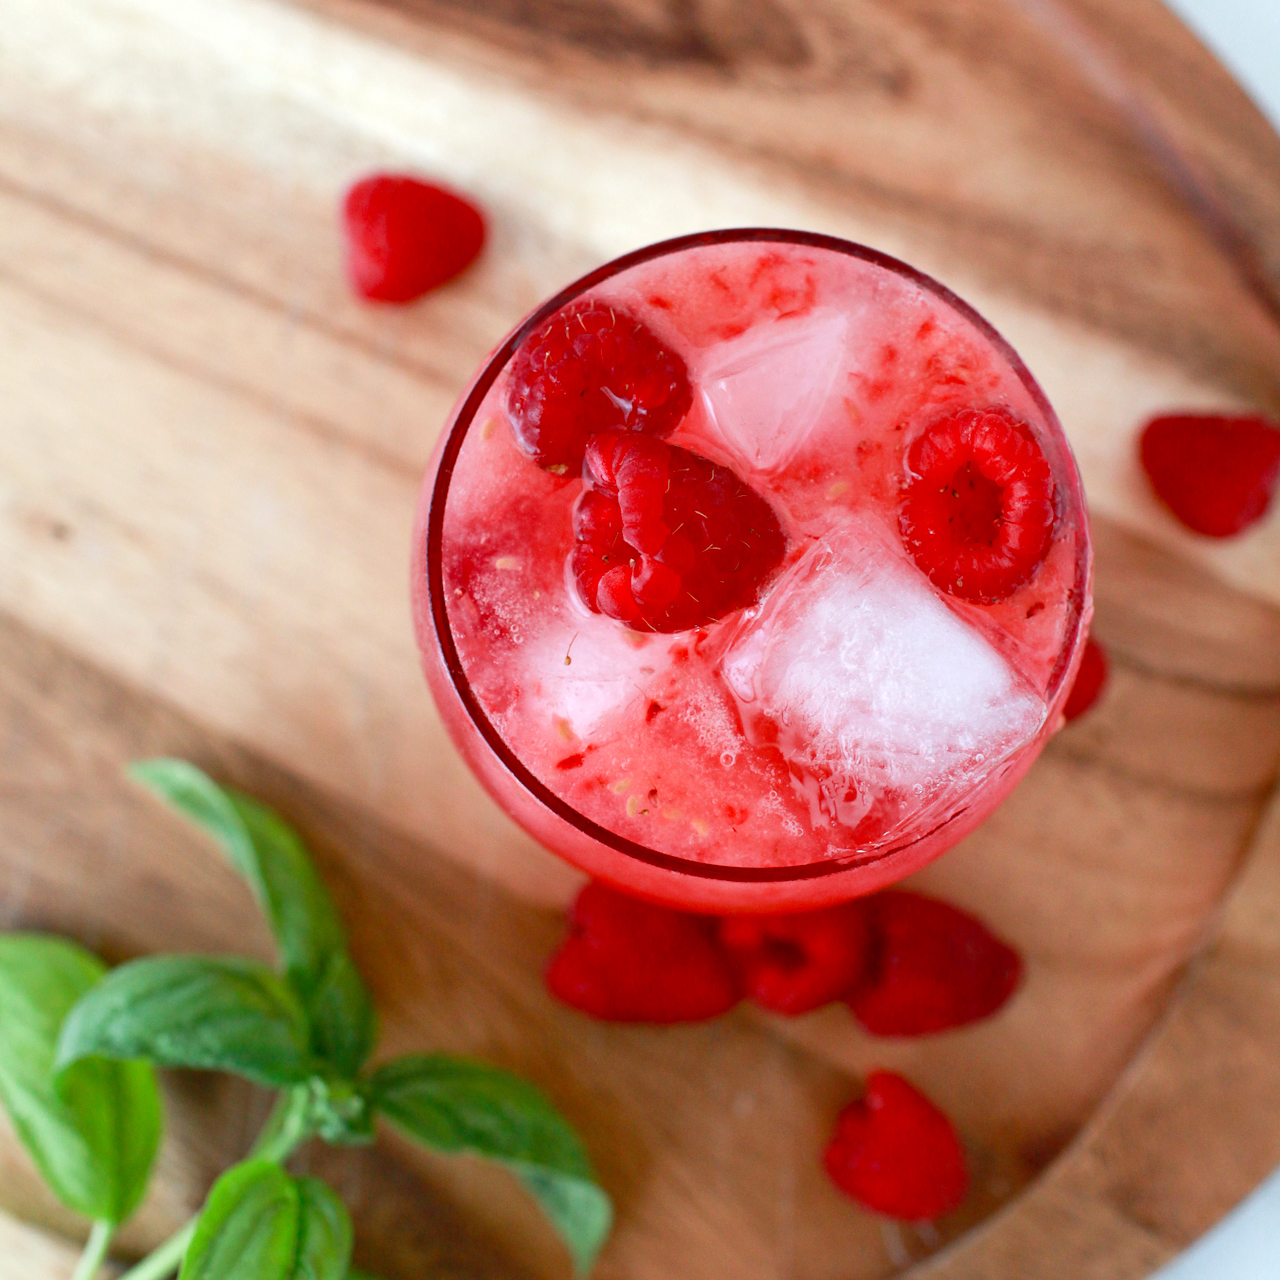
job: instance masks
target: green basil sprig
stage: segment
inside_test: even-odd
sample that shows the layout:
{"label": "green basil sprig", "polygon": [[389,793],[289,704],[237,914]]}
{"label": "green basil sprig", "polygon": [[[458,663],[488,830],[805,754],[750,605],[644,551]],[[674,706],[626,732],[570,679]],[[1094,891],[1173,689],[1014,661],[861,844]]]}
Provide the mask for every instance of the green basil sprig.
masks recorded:
{"label": "green basil sprig", "polygon": [[280,1092],[273,1113],[247,1160],[218,1179],[200,1215],[123,1278],[158,1280],[180,1266],[180,1280],[368,1280],[350,1267],[351,1224],[335,1193],[315,1179],[293,1179],[280,1165],[311,1136],[335,1143],[370,1142],[379,1114],[415,1141],[441,1152],[475,1154],[502,1163],[527,1187],[563,1239],[579,1271],[589,1270],[612,1225],[612,1203],[596,1182],[580,1138],[544,1095],[526,1080],[478,1062],[439,1054],[410,1056],[365,1069],[378,1032],[372,1000],[347,948],[341,918],[298,835],[256,799],[219,786],[187,762],[165,759],[135,764],[133,778],[210,835],[249,884],[270,926],[279,951],[279,970],[244,958],[180,955],[144,957],[107,971],[97,959],[66,941],[32,935],[0,935],[0,1095],[42,1173],[66,1203],[96,1221],[74,1280],[91,1280],[106,1253],[114,1226],[130,1214],[144,1192],[160,1133],[160,1104],[151,1065],[228,1071]]}
{"label": "green basil sprig", "polygon": [[162,956],[135,960],[97,979],[70,998],[48,1063],[64,1082],[90,1062],[115,1068],[138,1058],[159,1065],[225,1070],[282,1090],[275,1109],[249,1160],[223,1174],[196,1221],[139,1266],[140,1274],[157,1277],[181,1262],[181,1280],[362,1279],[350,1266],[351,1232],[344,1209],[323,1183],[290,1177],[279,1165],[309,1136],[347,1143],[371,1140],[376,1116],[383,1115],[411,1139],[441,1152],[475,1154],[504,1164],[533,1195],[565,1242],[579,1271],[589,1270],[612,1225],[612,1203],[596,1182],[579,1136],[540,1091],[517,1076],[473,1061],[437,1054],[398,1058],[369,1073],[364,1068],[377,1036],[372,1000],[348,951],[342,921],[300,838],[276,814],[248,796],[223,788],[185,761],[164,759],[136,763],[129,772],[141,784],[211,836],[248,883],[270,926],[281,958],[278,973],[254,961],[226,957]]}

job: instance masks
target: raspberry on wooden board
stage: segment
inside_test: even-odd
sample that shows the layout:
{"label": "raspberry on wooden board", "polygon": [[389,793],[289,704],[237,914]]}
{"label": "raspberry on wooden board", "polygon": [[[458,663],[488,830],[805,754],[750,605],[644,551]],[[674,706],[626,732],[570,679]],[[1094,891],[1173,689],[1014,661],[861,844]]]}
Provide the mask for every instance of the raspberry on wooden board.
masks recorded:
{"label": "raspberry on wooden board", "polygon": [[1092,709],[1104,691],[1109,676],[1109,664],[1105,649],[1094,638],[1088,637],[1075,680],[1063,708],[1064,719],[1069,722],[1079,718]]}
{"label": "raspberry on wooden board", "polygon": [[719,924],[719,942],[728,952],[740,976],[744,996],[766,1009],[788,1015],[799,1015],[835,1001],[851,990],[862,978],[871,947],[865,900],[856,901],[817,911],[785,915],[725,917]]}
{"label": "raspberry on wooden board", "polygon": [[917,1036],[960,1026],[988,1017],[1006,1002],[1022,977],[1020,956],[971,916],[946,903],[904,890],[887,890],[866,898],[810,912],[711,918],[655,906],[595,882],[580,893],[570,914],[571,933],[547,967],[548,986],[559,998],[604,1020],[664,1022],[718,1016],[741,995],[774,1012],[795,1016],[845,998],[867,1031],[884,1036]]}
{"label": "raspberry on wooden board", "polygon": [[539,466],[563,474],[577,475],[590,436],[601,431],[633,431],[663,438],[671,433],[688,411],[693,400],[687,369],[681,357],[663,345],[647,326],[620,309],[602,303],[582,302],[563,308],[525,339],[512,361],[506,396],[506,411],[519,445]]}
{"label": "raspberry on wooden board", "polygon": [[959,1206],[968,1190],[968,1173],[963,1148],[949,1118],[903,1077],[888,1071],[874,1071],[866,1079],[864,1097],[839,1113],[835,1134],[824,1152],[824,1165],[830,1177],[842,1191],[873,1212],[900,1220],[919,1221],[935,1219]]}
{"label": "raspberry on wooden board", "polygon": [[346,240],[348,276],[357,292],[369,300],[393,303],[409,302],[460,274],[479,255],[487,235],[483,216],[474,205],[456,193],[406,175],[374,174],[355,183],[344,196],[342,215]]}
{"label": "raspberry on wooden board", "polygon": [[1140,460],[1156,494],[1182,524],[1196,533],[1218,538],[1234,536],[1264,517],[1269,509],[1280,477],[1280,428],[1258,416],[1184,414],[1153,417],[1142,431],[1139,447]]}
{"label": "raspberry on wooden board", "polygon": [[586,489],[575,510],[571,568],[577,591],[587,607],[642,630],[672,632],[703,625],[754,602],[762,585],[781,563],[786,541],[770,504],[729,470],[686,450],[643,435],[605,431],[592,437],[585,452]]}
{"label": "raspberry on wooden board", "polygon": [[872,952],[865,982],[854,989],[848,1001],[857,1020],[874,1035],[902,1037],[929,1034],[966,1025],[990,1016],[1006,1003],[1021,980],[1022,962],[1017,952],[996,937],[979,920],[944,902],[904,890],[886,890],[867,899],[872,937]]}
{"label": "raspberry on wooden board", "polygon": [[547,987],[556,998],[598,1019],[619,1022],[673,1023],[708,1019],[728,1011],[739,999],[738,983],[727,958],[715,944],[712,919],[650,904],[593,881],[581,890],[570,913],[570,934],[550,960],[544,975]]}
{"label": "raspberry on wooden board", "polygon": [[906,462],[910,478],[902,494],[899,511],[901,535],[908,552],[935,585],[953,595],[975,603],[993,603],[1007,597],[1034,574],[1048,551],[1055,519],[1053,478],[1048,464],[1026,425],[999,411],[962,410],[934,424],[909,446]]}

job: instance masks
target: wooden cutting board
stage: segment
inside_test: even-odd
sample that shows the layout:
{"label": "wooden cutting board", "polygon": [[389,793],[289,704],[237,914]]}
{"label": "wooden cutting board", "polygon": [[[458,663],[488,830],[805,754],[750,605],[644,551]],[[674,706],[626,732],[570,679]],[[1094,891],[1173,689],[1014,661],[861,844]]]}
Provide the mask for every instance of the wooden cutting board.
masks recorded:
{"label": "wooden cutting board", "polygon": [[[114,959],[160,948],[269,952],[246,894],[209,846],[122,784],[121,765],[144,753],[181,753],[277,805],[312,839],[383,1011],[386,1052],[433,1047],[478,1053],[537,1078],[581,1127],[620,1213],[599,1276],[872,1280],[914,1258],[933,1277],[1136,1279],[1202,1232],[1280,1159],[1280,821],[1272,801],[1280,759],[1280,517],[1222,547],[1183,534],[1149,497],[1132,458],[1135,429],[1150,411],[1185,405],[1280,407],[1280,142],[1227,76],[1154,0],[338,0],[0,0],[0,768],[0,914],[5,924],[65,930]],[[916,883],[979,913],[1028,957],[1027,983],[1000,1018],[961,1032],[902,1043],[869,1038],[837,1007],[785,1024],[744,1009],[709,1025],[665,1030],[597,1026],[550,1002],[538,977],[577,879],[494,810],[447,745],[418,673],[407,610],[408,537],[419,476],[454,396],[490,346],[533,304],[588,266],[647,241],[708,226],[790,224],[850,236],[911,260],[974,302],[1017,346],[1059,409],[1087,479],[1098,555],[1097,632],[1113,654],[1113,686],[1098,712],[1062,733],[1002,811]],[[503,1174],[466,1162],[422,1158],[385,1138],[372,1152],[302,1155],[337,1182],[354,1211],[361,1263],[386,1275],[564,1277],[568,1260]],[[836,1112],[877,1064],[905,1071],[954,1116],[972,1153],[974,1196],[933,1234],[882,1226],[827,1185],[817,1159]],[[342,279],[334,210],[346,183],[377,167],[410,168],[471,190],[492,214],[491,248],[467,277],[410,309],[371,309],[352,298]],[[235,1083],[187,1075],[169,1081],[172,1125],[155,1191],[121,1244],[137,1252],[172,1229],[261,1120],[265,1100]],[[8,1136],[0,1144],[0,1204],[12,1214],[73,1235]],[[0,1230],[0,1275],[59,1275],[61,1246],[12,1224]]]}

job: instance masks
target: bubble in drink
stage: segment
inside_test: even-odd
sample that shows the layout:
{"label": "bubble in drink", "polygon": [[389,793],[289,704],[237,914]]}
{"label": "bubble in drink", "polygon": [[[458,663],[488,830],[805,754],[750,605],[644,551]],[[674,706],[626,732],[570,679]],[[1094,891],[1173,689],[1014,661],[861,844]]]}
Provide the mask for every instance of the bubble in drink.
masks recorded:
{"label": "bubble in drink", "polygon": [[540,310],[501,346],[462,401],[428,475],[415,540],[414,609],[426,672],[451,734],[495,799],[544,844],[597,877],[674,905],[711,911],[792,910],[868,893],[913,871],[968,833],[1014,786],[1058,723],[1089,616],[1090,552],[1078,474],[1052,410],[1015,354],[982,320],[935,282],[866,249],[799,232],[721,233],[658,245],[602,269]]}

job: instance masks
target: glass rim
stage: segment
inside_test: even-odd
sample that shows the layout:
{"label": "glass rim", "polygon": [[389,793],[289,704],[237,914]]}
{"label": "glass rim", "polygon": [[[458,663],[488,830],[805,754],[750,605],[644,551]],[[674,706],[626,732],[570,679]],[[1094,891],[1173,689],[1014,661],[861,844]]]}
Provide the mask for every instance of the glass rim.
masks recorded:
{"label": "glass rim", "polygon": [[[523,341],[548,318],[590,288],[634,266],[677,252],[729,242],[768,242],[800,245],[845,254],[888,271],[932,293],[977,329],[1007,362],[1052,428],[1066,443],[1060,422],[1042,389],[1008,341],[973,307],[936,279],[885,252],[831,235],[784,228],[746,227],[697,232],[660,241],[612,259],[570,283],[534,310],[492,353],[454,414],[442,446],[428,506],[425,555],[428,601],[433,630],[450,683],[473,727],[506,770],[541,805],[582,834],[612,850],[662,870],[704,879],[743,883],[787,883],[839,874],[887,859],[926,840],[964,814],[969,806],[962,806],[927,831],[882,850],[782,867],[746,867],[704,862],[668,854],[623,837],[598,824],[551,791],[521,761],[490,720],[472,690],[455,643],[443,583],[444,522],[450,484],[463,443],[482,402]],[[1078,646],[1091,557],[1077,557],[1077,575],[1070,594],[1075,612],[1075,632],[1062,650],[1050,678],[1049,707],[1060,696],[1063,677]],[[1077,469],[1073,477],[1079,509],[1086,512]]]}

